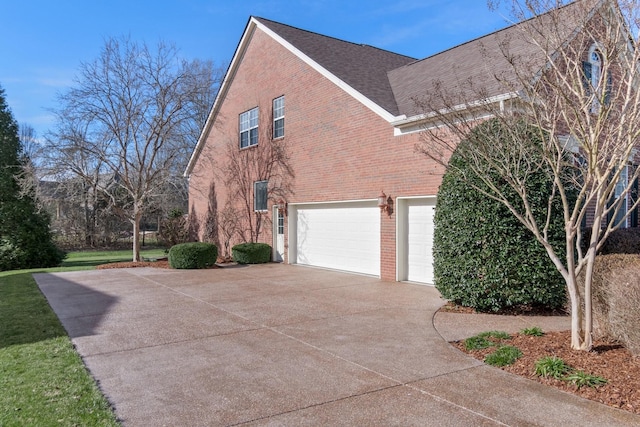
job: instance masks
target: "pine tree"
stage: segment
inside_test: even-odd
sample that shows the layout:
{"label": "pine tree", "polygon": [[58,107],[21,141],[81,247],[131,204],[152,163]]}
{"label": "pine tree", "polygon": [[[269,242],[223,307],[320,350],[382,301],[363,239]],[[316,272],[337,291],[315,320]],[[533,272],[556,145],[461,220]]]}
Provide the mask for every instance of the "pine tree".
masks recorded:
{"label": "pine tree", "polygon": [[24,166],[27,159],[20,141],[18,126],[6,102],[4,90],[0,86],[0,271],[27,268],[49,267],[59,265],[65,254],[57,248],[53,242],[50,230],[50,219],[47,213],[38,209],[34,192],[21,188],[19,179],[24,170]]}

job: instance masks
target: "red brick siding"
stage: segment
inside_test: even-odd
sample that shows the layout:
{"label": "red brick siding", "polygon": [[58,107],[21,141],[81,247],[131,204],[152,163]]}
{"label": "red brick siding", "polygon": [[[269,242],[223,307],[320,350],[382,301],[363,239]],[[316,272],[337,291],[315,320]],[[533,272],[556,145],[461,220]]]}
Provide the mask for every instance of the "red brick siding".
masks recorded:
{"label": "red brick siding", "polygon": [[[294,193],[287,202],[295,203],[372,199],[377,198],[381,190],[394,199],[401,196],[435,195],[441,180],[442,170],[423,155],[416,153],[415,146],[419,141],[418,133],[395,137],[393,126],[324,77],[258,29],[254,34],[222,105],[219,116],[208,137],[206,145],[190,179],[190,204],[200,217],[206,212],[206,202],[201,189],[207,188],[211,180],[215,179],[219,207],[223,207],[227,198],[226,190],[219,177],[215,176],[209,157],[213,156],[216,162],[224,162],[224,145],[227,140],[238,141],[238,114],[256,106],[260,107],[261,125],[271,119],[272,99],[285,94],[285,139],[290,150],[292,166],[295,172]],[[385,280],[396,280],[396,249],[395,212],[391,217],[381,212],[381,277]],[[260,240],[272,244],[272,228],[269,223],[264,229]]]}

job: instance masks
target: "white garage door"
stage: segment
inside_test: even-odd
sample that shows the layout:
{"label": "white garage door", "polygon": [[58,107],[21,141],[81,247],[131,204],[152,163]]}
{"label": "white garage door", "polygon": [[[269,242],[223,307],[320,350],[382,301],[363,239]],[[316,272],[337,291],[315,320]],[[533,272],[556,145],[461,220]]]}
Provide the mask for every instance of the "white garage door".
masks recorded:
{"label": "white garage door", "polygon": [[416,282],[433,283],[433,255],[432,257],[434,228],[433,222],[435,201],[434,199],[413,199],[407,201],[407,255],[408,259],[407,264],[407,280]]}
{"label": "white garage door", "polygon": [[297,206],[296,234],[297,244],[296,262],[300,264],[343,270],[380,276],[380,209],[372,202],[350,202],[342,203],[307,205],[301,205]]}

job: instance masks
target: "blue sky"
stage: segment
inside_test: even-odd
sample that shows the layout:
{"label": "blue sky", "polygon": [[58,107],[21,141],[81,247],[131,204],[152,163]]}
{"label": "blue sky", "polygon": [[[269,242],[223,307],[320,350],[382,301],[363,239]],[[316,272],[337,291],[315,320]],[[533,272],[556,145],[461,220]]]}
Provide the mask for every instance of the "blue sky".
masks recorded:
{"label": "blue sky", "polygon": [[5,90],[8,102],[18,123],[31,125],[41,138],[53,124],[50,109],[57,109],[56,94],[70,87],[81,63],[95,60],[108,37],[130,36],[132,40],[154,45],[160,40],[175,44],[186,59],[210,59],[220,65],[230,61],[250,15],[260,16],[300,28],[354,42],[367,44],[418,58],[422,58],[506,26],[505,13],[488,11],[486,0],[376,0],[360,1],[338,0],[86,0],[14,0],[3,3],[0,30],[0,84]]}

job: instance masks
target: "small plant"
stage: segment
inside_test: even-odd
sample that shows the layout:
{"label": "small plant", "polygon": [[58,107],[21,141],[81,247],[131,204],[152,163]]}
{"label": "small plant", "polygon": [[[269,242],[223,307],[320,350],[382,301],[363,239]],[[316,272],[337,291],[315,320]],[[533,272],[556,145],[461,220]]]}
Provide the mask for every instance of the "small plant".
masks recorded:
{"label": "small plant", "polygon": [[496,344],[484,337],[478,336],[474,336],[465,340],[465,348],[468,350],[476,350],[488,348],[493,346]]}
{"label": "small plant", "polygon": [[597,387],[605,384],[608,382],[605,378],[588,374],[583,371],[578,370],[573,372],[565,377],[564,380],[573,383],[578,389],[584,386],[593,387]]}
{"label": "small plant", "polygon": [[505,366],[510,365],[515,362],[518,358],[522,356],[522,352],[516,347],[512,346],[502,346],[492,353],[485,357],[484,362],[490,365],[495,366]]}
{"label": "small plant", "polygon": [[562,379],[564,375],[568,373],[571,369],[562,359],[555,356],[547,356],[540,359],[535,362],[535,374],[542,377],[549,378]]}
{"label": "small plant", "polygon": [[540,327],[534,326],[536,327],[527,328],[520,330],[521,334],[530,336],[534,336],[539,337],[544,335],[544,333]]}
{"label": "small plant", "polygon": [[494,338],[498,340],[507,340],[511,338],[511,337],[507,332],[501,331],[487,331],[489,332],[485,332],[478,334],[479,337],[488,338]]}
{"label": "small plant", "polygon": [[501,331],[487,331],[476,335],[465,340],[465,348],[468,350],[476,350],[483,349],[498,345],[500,341],[509,339],[511,338],[509,334],[505,332]]}

